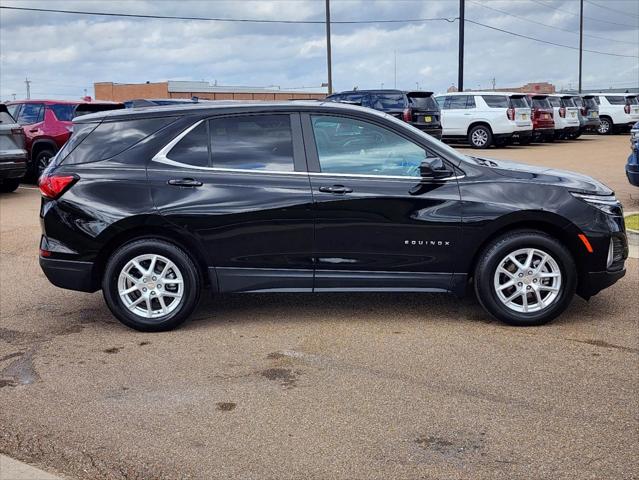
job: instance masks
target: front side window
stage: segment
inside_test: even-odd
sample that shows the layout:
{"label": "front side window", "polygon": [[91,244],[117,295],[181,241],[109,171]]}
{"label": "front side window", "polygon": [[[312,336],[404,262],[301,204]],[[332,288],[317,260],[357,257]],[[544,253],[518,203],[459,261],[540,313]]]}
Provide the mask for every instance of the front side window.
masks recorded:
{"label": "front side window", "polygon": [[25,103],[21,109],[17,120],[20,125],[26,125],[38,123],[43,121],[44,117],[44,104],[34,103]]}
{"label": "front side window", "polygon": [[507,96],[495,95],[483,95],[482,97],[487,106],[493,108],[509,108],[509,100]]}
{"label": "front side window", "polygon": [[290,115],[286,114],[275,114],[271,115],[256,115],[218,118],[210,120],[209,125],[212,167],[225,168],[270,171],[294,171],[294,165],[293,146]]}
{"label": "front side window", "polygon": [[425,149],[389,130],[374,124],[349,118],[328,116],[312,116],[312,125],[321,169],[322,173],[327,173],[414,177],[419,175],[419,167],[427,156]]}

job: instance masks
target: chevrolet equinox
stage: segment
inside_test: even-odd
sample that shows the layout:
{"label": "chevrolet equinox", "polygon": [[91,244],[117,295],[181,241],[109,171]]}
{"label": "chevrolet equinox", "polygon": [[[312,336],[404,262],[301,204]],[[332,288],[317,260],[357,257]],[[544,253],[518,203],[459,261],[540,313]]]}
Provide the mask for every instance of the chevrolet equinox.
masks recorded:
{"label": "chevrolet equinox", "polygon": [[233,292],[451,292],[460,296],[471,286],[484,309],[497,318],[512,325],[527,326],[545,324],[567,308],[575,292],[586,299],[622,278],[628,250],[621,206],[610,189],[592,178],[568,172],[463,155],[412,126],[383,112],[346,104],[307,101],[272,103],[220,103],[109,111],[75,118],[72,136],[40,178],[42,235],[39,262],[50,282],[59,287],[88,292],[102,290],[109,309],[124,324],[143,331],[167,330],[184,322],[194,310],[204,286],[215,294]]}

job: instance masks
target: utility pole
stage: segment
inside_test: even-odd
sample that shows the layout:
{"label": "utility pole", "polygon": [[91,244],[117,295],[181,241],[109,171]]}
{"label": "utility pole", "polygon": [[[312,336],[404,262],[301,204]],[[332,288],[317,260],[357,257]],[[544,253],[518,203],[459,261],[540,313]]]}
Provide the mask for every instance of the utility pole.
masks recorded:
{"label": "utility pole", "polygon": [[492,90],[495,91],[496,85],[496,79],[494,76],[491,81],[492,85]]}
{"label": "utility pole", "polygon": [[458,55],[459,53],[458,62],[458,91],[463,91],[463,82],[464,74],[463,70],[464,64],[464,37],[465,15],[465,0],[460,0],[459,5],[459,44]]}
{"label": "utility pole", "polygon": [[579,46],[579,67],[578,88],[578,93],[581,94],[582,90],[582,68],[583,46],[583,0],[580,0],[580,28],[579,35],[580,33]]}
{"label": "utility pole", "polygon": [[328,86],[328,93],[329,95],[333,93],[332,72],[332,66],[331,43],[330,18],[330,0],[325,0],[326,26],[327,57]]}
{"label": "utility pole", "polygon": [[26,77],[25,76],[26,92],[26,99],[30,99],[30,85],[31,81]]}
{"label": "utility pole", "polygon": [[396,90],[397,86],[397,50],[394,50],[394,87]]}

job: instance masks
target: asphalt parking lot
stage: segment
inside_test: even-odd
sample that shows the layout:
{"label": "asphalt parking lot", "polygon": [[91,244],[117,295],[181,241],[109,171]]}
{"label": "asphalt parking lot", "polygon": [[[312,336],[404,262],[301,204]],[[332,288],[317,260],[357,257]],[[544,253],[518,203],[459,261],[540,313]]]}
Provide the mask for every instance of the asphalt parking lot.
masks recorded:
{"label": "asphalt parking lot", "polygon": [[[548,326],[524,329],[505,326],[489,318],[472,298],[460,300],[448,295],[406,294],[237,295],[204,300],[192,321],[173,333],[145,334],[125,328],[111,316],[99,293],[85,294],[53,288],[44,277],[37,263],[39,192],[28,186],[0,197],[0,452],[74,479],[520,479],[639,479],[639,260],[628,259],[626,278],[588,302],[576,297],[566,314]],[[481,154],[584,172],[614,188],[627,211],[639,211],[639,190],[626,183],[623,167],[630,149],[627,135],[607,137],[587,136],[572,142],[492,149]]]}

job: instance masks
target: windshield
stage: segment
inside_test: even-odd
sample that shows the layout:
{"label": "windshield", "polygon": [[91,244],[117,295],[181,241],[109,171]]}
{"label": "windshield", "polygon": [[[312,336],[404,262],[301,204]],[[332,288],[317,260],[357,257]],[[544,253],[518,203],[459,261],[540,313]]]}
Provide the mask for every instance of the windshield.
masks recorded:
{"label": "windshield", "polygon": [[550,103],[547,98],[533,98],[532,100],[532,104],[533,108],[544,109],[551,109],[552,107]]}
{"label": "windshield", "polygon": [[510,99],[511,107],[514,108],[529,108],[528,104],[524,97],[511,97]]}
{"label": "windshield", "polygon": [[423,110],[439,110],[437,103],[432,96],[408,96],[409,103],[416,109]]}

